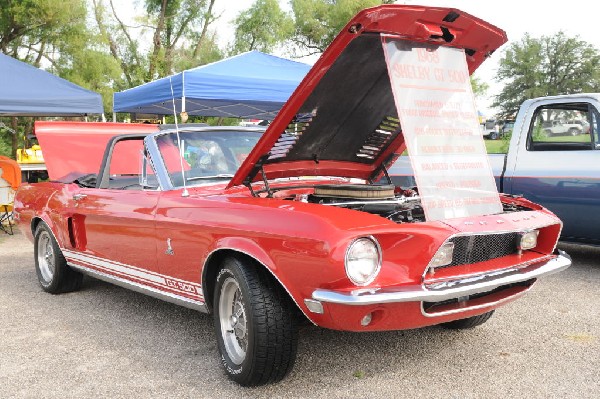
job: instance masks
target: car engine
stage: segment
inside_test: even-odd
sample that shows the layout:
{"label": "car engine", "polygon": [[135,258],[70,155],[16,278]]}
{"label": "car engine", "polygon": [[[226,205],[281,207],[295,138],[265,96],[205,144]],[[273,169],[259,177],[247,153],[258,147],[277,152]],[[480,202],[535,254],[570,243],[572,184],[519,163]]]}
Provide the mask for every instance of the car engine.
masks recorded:
{"label": "car engine", "polygon": [[[416,187],[406,189],[398,188],[391,184],[381,185],[337,184],[315,186],[313,194],[299,194],[289,199],[307,203],[311,203],[346,208],[378,215],[396,223],[417,223],[426,221],[424,210],[421,204],[421,198]],[[510,202],[503,202],[504,213],[508,213],[531,210],[532,209]]]}

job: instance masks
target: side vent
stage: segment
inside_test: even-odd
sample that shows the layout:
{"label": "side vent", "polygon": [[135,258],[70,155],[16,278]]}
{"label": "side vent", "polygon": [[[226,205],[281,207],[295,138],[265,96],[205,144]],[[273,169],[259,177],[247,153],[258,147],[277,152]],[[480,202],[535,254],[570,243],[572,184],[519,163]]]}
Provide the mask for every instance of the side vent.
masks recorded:
{"label": "side vent", "polygon": [[364,143],[356,154],[357,158],[372,160],[376,159],[383,151],[387,147],[390,142],[394,140],[400,131],[400,123],[398,119],[387,115],[374,131],[368,135]]}
{"label": "side vent", "polygon": [[305,115],[307,116],[299,115],[292,120],[292,121],[282,133],[269,152],[268,160],[272,160],[282,158],[284,158],[295,145],[303,134],[308,128],[313,118],[312,114]]}

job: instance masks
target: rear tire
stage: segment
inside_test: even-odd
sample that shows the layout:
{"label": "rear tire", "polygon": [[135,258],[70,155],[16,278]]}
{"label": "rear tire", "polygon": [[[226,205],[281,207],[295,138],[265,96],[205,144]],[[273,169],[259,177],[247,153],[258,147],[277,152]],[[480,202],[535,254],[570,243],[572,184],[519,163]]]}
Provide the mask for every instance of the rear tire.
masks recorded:
{"label": "rear tire", "polygon": [[480,315],[458,320],[440,324],[445,328],[458,330],[459,329],[470,329],[485,323],[489,320],[494,313],[494,310],[485,313]]}
{"label": "rear tire", "polygon": [[243,386],[256,386],[278,381],[284,378],[294,366],[297,347],[297,323],[295,305],[288,295],[270,275],[250,262],[232,256],[225,260],[217,276],[214,295],[214,322],[221,362],[229,378]]}
{"label": "rear tire", "polygon": [[568,133],[572,136],[576,136],[580,134],[579,130],[578,130],[575,128],[570,128],[568,131]]}
{"label": "rear tire", "polygon": [[56,294],[74,291],[78,290],[81,286],[83,275],[68,266],[66,261],[50,229],[44,222],[40,222],[35,231],[34,257],[37,277],[40,284],[43,290],[52,294]]}

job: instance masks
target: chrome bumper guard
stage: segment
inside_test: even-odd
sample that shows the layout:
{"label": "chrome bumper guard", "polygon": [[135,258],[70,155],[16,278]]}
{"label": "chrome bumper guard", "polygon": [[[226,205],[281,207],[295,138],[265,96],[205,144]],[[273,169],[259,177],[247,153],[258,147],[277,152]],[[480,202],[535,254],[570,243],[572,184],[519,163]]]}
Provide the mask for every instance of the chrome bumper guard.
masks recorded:
{"label": "chrome bumper guard", "polygon": [[571,264],[571,259],[569,255],[559,249],[557,258],[513,267],[489,273],[480,274],[459,279],[439,282],[424,285],[393,288],[385,288],[359,289],[349,292],[344,292],[320,289],[315,290],[312,295],[313,299],[318,301],[346,305],[367,305],[387,303],[412,302],[437,302],[491,291],[499,287],[526,281],[552,274],[567,269]]}

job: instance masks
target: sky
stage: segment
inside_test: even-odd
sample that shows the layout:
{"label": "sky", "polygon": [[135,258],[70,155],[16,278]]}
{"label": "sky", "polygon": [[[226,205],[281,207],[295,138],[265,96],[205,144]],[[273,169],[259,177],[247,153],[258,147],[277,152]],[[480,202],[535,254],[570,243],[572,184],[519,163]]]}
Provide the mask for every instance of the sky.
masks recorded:
{"label": "sky", "polygon": [[[539,37],[543,35],[552,35],[562,30],[569,36],[577,36],[600,49],[600,33],[598,27],[598,18],[595,1],[574,0],[569,2],[553,0],[503,0],[499,1],[473,0],[454,1],[448,0],[422,0],[414,1],[398,0],[397,4],[412,4],[456,8],[486,21],[504,30],[507,34],[509,42],[502,47],[476,71],[475,76],[490,85],[487,96],[477,99],[477,104],[481,111],[490,116],[495,112],[489,108],[492,101],[491,97],[501,90],[502,85],[495,81],[496,72],[504,49],[512,42],[518,41],[527,33],[534,37]],[[216,14],[221,16],[213,26],[218,32],[222,47],[233,39],[234,26],[232,22],[239,13],[252,5],[255,0],[217,0],[215,7]],[[291,11],[287,0],[278,0],[285,10]],[[311,64],[317,61],[315,57],[300,60]],[[132,7],[130,2],[124,2],[119,8],[128,8]],[[285,57],[285,53],[275,54]]]}

